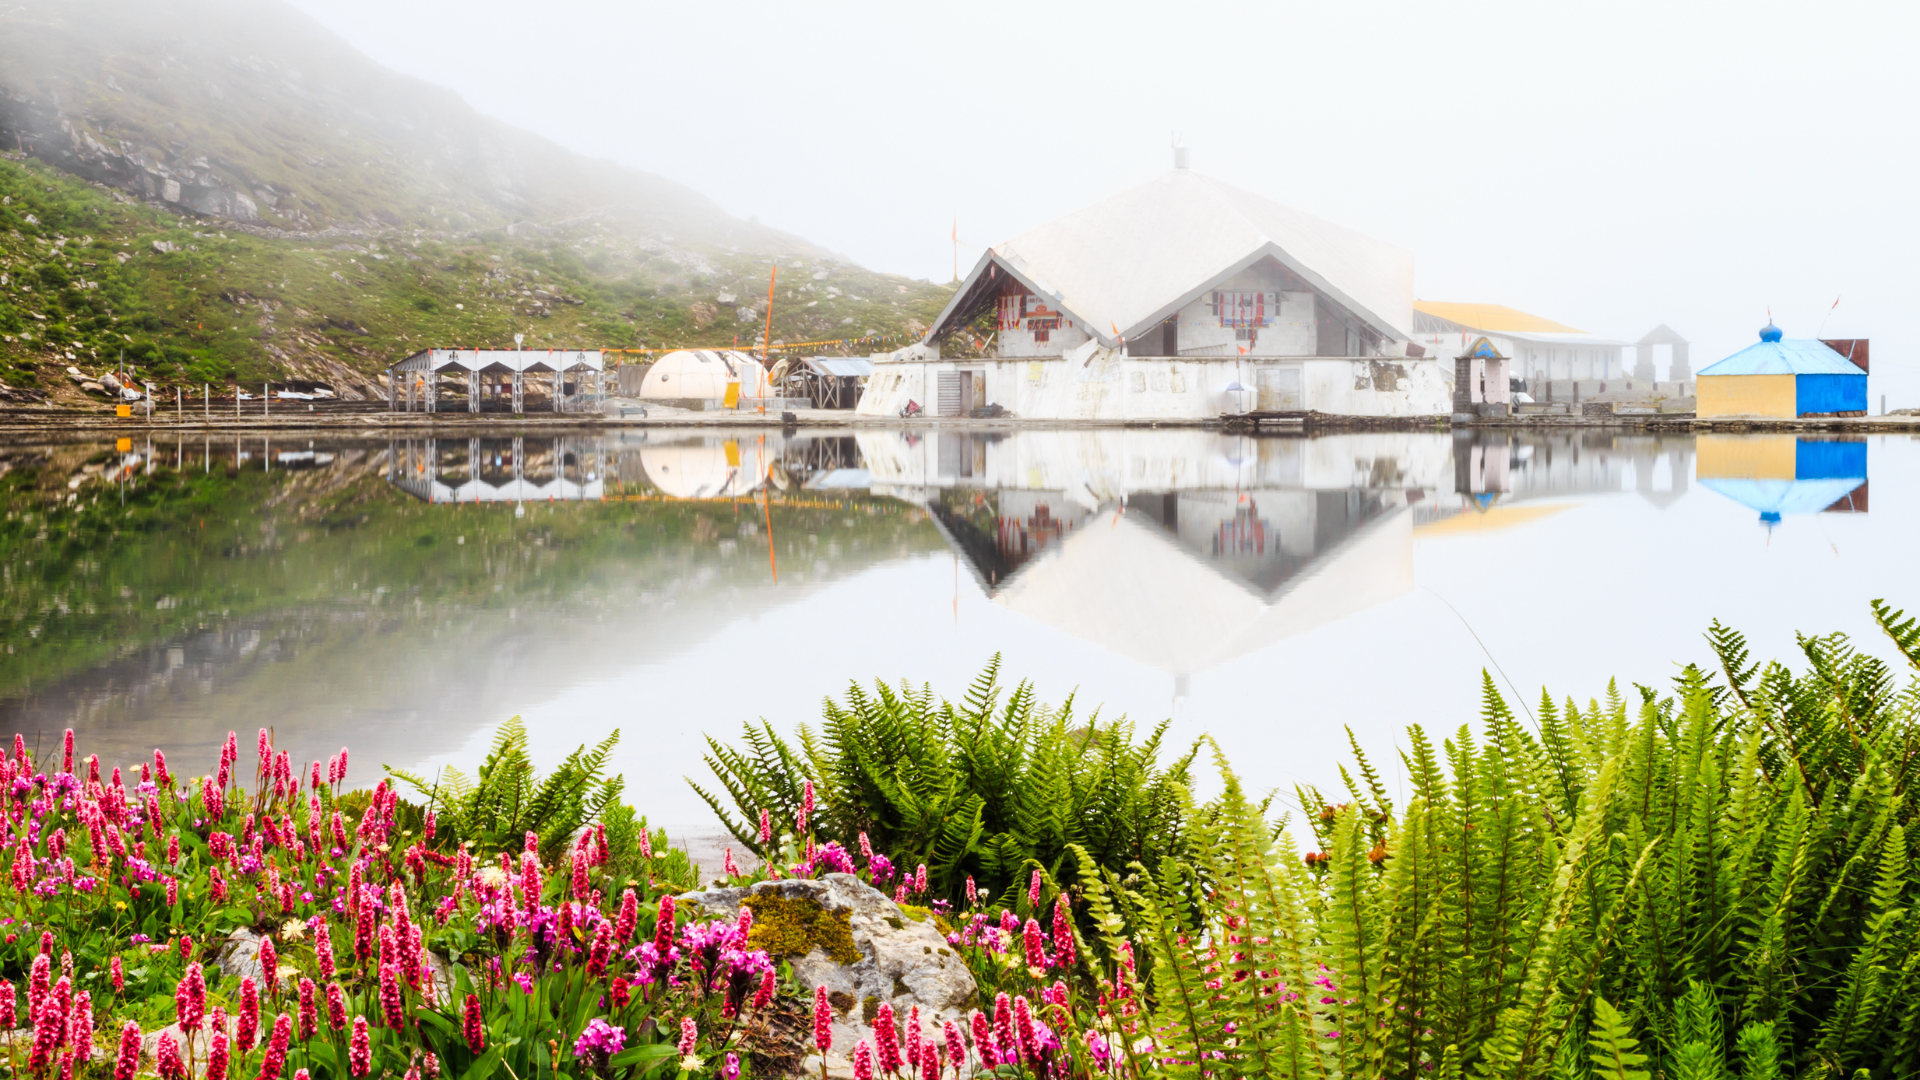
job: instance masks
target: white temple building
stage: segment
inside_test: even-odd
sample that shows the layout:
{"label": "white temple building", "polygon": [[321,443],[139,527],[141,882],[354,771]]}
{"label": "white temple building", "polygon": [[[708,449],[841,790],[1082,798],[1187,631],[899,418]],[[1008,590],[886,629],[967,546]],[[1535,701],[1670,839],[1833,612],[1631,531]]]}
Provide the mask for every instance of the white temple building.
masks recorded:
{"label": "white temple building", "polygon": [[1042,420],[1197,422],[1246,411],[1379,417],[1436,417],[1449,413],[1451,366],[1410,346],[1413,332],[1413,255],[1400,249],[1190,171],[1178,149],[1173,171],[988,249],[919,344],[878,359],[857,411],[869,416],[897,416],[912,402],[932,416],[969,416],[994,406],[1018,418]]}

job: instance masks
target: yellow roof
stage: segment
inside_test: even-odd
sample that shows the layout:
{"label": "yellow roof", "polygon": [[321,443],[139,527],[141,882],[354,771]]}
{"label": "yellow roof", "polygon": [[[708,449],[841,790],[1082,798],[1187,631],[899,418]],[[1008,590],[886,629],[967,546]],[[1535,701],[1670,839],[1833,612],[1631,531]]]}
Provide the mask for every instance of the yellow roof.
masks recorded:
{"label": "yellow roof", "polygon": [[1454,516],[1422,524],[1413,529],[1417,538],[1499,530],[1532,522],[1557,513],[1568,508],[1569,504],[1495,506],[1483,512],[1465,511]]}
{"label": "yellow roof", "polygon": [[1566,333],[1581,334],[1585,331],[1497,304],[1457,303],[1416,300],[1413,307],[1417,311],[1451,321],[1474,330],[1546,333]]}

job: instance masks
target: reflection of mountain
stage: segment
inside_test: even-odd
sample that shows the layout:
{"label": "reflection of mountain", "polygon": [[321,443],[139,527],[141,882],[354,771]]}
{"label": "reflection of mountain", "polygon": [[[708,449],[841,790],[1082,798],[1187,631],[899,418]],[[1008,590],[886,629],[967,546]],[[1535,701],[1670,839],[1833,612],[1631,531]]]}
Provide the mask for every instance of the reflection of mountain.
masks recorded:
{"label": "reflection of mountain", "polygon": [[1867,447],[1863,439],[1815,438],[1786,435],[1702,435],[1699,441],[1699,480],[1705,486],[1758,512],[1761,523],[1779,523],[1784,516],[1829,512],[1862,513],[1868,510]]}
{"label": "reflection of mountain", "polygon": [[[910,507],[861,495],[772,501],[773,553],[780,563],[780,584],[771,582],[764,508],[751,501],[686,502],[665,498],[645,480],[638,449],[577,437],[560,453],[550,440],[527,439],[521,449],[537,477],[594,463],[614,489],[606,502],[530,504],[519,518],[512,507],[423,505],[387,481],[398,443],[345,443],[320,449],[335,459],[294,473],[278,463],[225,473],[220,462],[169,444],[150,456],[162,465],[129,481],[134,530],[94,543],[86,521],[70,521],[36,544],[32,528],[72,490],[103,519],[119,519],[119,489],[85,471],[93,463],[117,464],[120,456],[92,445],[57,451],[16,451],[8,462],[9,558],[0,709],[18,730],[49,733],[75,725],[109,761],[164,744],[208,751],[227,730],[277,724],[289,748],[311,757],[350,743],[366,762],[405,762],[461,743],[481,726],[621,665],[653,663],[693,647],[739,619],[796,601],[822,585],[904,552],[931,550],[940,541]],[[21,552],[59,550],[56,560],[21,558]],[[796,445],[795,475],[806,475],[807,455]],[[466,459],[466,440],[440,443]]]}

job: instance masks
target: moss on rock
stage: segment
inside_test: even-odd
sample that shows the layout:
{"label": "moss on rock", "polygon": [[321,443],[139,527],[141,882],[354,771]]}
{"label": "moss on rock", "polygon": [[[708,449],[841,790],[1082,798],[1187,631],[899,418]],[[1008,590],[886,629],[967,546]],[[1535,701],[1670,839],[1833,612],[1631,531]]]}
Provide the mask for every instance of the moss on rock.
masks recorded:
{"label": "moss on rock", "polygon": [[862,955],[852,939],[850,912],[834,912],[809,899],[760,894],[744,897],[742,903],[753,912],[754,919],[749,938],[749,945],[762,949],[775,959],[804,956],[816,948],[838,963],[848,965],[858,962]]}

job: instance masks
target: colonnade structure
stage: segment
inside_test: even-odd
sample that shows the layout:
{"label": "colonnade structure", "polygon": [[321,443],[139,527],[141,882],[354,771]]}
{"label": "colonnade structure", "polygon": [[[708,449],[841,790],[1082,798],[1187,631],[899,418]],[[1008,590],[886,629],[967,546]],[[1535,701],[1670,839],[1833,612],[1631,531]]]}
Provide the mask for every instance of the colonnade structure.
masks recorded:
{"label": "colonnade structure", "polygon": [[594,501],[604,498],[608,463],[601,439],[526,439],[517,435],[511,438],[491,438],[396,440],[389,443],[386,477],[391,484],[424,501],[435,504]]}
{"label": "colonnade structure", "polygon": [[[491,396],[497,403],[510,396],[512,413],[523,414],[529,375],[545,375],[552,410],[560,413],[572,406],[599,402],[605,398],[605,361],[601,350],[542,350],[426,349],[388,367],[387,378],[390,410],[415,412],[417,403],[427,414],[436,412],[444,374],[463,373],[468,412],[481,412],[483,399]],[[569,381],[575,388],[571,395],[566,392]]]}

